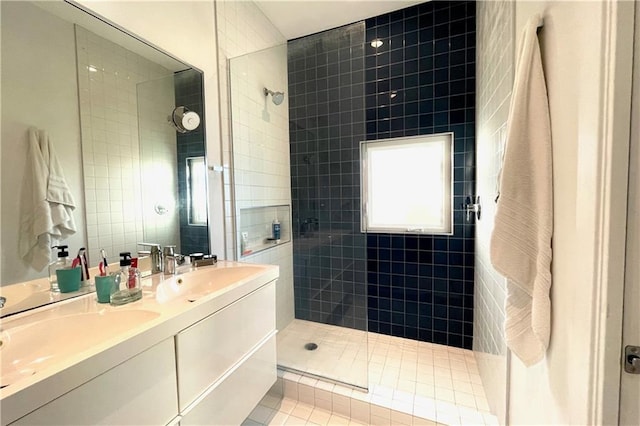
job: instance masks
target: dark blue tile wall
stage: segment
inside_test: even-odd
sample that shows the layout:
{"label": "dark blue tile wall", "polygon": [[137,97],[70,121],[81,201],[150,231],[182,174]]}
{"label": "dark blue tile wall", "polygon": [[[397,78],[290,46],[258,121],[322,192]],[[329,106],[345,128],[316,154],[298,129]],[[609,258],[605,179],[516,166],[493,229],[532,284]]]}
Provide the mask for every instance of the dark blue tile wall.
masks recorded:
{"label": "dark blue tile wall", "polygon": [[360,231],[359,142],[365,138],[364,97],[364,24],[360,23],[291,41],[288,45],[288,59],[292,201],[295,318],[365,330],[367,326],[366,313],[366,238]]}
{"label": "dark blue tile wall", "polygon": [[[463,209],[466,197],[475,193],[475,3],[438,1],[423,4],[366,20],[365,64],[367,140],[438,133],[453,131],[454,139],[454,234],[450,236],[433,236],[368,234],[368,314],[370,331],[471,349],[473,324],[474,224],[466,222]],[[374,48],[370,44],[375,38],[383,41],[382,47]]]}
{"label": "dark blue tile wall", "polygon": [[[366,282],[368,325],[370,331],[471,349],[473,313],[473,282],[474,224],[465,222],[463,207],[466,197],[475,193],[475,4],[471,2],[451,2],[437,1],[423,4],[366,20],[364,43],[341,37],[340,28],[289,42],[289,87],[292,194],[294,229],[294,287],[297,318],[342,325],[346,306],[353,306],[360,313],[365,305],[357,297]],[[368,234],[364,256],[360,224],[359,141],[437,133],[454,132],[454,234],[450,236],[432,236]],[[377,50],[370,45],[375,38],[384,43]],[[361,317],[352,315],[346,323],[354,324]],[[347,266],[352,262],[357,267],[352,271]],[[359,263],[366,256],[366,266]]]}
{"label": "dark blue tile wall", "polygon": [[[180,230],[180,249],[183,254],[200,253],[209,254],[209,238],[207,226],[194,226],[188,224],[188,201],[186,177],[186,158],[205,156],[204,127],[202,123],[197,129],[185,134],[177,133],[178,184]],[[184,106],[204,117],[204,112],[202,94],[202,76],[199,72],[191,70],[174,73],[175,102],[177,106]]]}

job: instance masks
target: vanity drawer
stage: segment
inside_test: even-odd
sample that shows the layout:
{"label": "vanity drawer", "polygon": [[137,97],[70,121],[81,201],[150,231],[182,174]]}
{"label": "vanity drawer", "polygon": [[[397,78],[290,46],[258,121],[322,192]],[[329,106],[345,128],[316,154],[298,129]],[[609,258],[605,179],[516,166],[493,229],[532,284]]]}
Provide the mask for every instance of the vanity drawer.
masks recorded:
{"label": "vanity drawer", "polygon": [[178,415],[178,405],[176,389],[175,358],[173,339],[169,338],[86,383],[76,388],[12,423],[14,425],[130,425],[165,424]]}
{"label": "vanity drawer", "polygon": [[[176,335],[176,344],[178,391],[181,412],[217,380],[237,363],[259,343],[275,330],[275,280],[241,299],[229,305]],[[272,367],[275,375],[275,360]],[[253,384],[252,379],[246,383]]]}
{"label": "vanity drawer", "polygon": [[277,378],[276,365],[276,338],[274,333],[270,338],[263,343],[257,350],[225,378],[210,388],[190,407],[183,413],[180,422],[180,426],[199,425],[240,425],[251,412],[275,382]]}

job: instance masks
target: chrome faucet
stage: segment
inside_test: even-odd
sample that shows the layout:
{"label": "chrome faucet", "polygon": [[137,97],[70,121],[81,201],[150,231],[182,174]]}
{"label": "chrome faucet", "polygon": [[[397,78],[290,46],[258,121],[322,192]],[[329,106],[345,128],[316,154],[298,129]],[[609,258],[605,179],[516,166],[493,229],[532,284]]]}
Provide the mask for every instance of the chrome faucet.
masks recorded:
{"label": "chrome faucet", "polygon": [[171,245],[169,246],[165,246],[164,249],[163,254],[165,262],[164,265],[164,272],[167,274],[176,274],[176,259],[175,246]]}
{"label": "chrome faucet", "polygon": [[0,296],[0,308],[3,308],[5,304],[7,299],[5,298],[7,297]]}
{"label": "chrome faucet", "polygon": [[175,245],[164,246],[163,254],[164,258],[164,274],[170,274],[175,275],[177,272],[177,267],[185,262],[185,256],[181,254],[175,253]]}
{"label": "chrome faucet", "polygon": [[151,273],[154,274],[158,273],[163,272],[164,268],[163,267],[163,257],[160,244],[152,243],[146,243],[138,243],[138,245],[150,248],[151,266]]}

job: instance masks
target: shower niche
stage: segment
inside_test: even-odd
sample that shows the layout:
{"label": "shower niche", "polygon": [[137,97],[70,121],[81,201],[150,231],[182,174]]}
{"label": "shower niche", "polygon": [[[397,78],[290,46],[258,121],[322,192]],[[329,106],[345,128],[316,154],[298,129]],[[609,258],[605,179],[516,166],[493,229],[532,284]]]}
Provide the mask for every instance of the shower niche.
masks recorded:
{"label": "shower niche", "polygon": [[[242,259],[252,255],[291,241],[291,210],[289,205],[275,205],[273,206],[253,207],[240,209],[238,232],[237,238],[239,242],[238,247],[238,258]],[[277,231],[273,229],[277,227]]]}

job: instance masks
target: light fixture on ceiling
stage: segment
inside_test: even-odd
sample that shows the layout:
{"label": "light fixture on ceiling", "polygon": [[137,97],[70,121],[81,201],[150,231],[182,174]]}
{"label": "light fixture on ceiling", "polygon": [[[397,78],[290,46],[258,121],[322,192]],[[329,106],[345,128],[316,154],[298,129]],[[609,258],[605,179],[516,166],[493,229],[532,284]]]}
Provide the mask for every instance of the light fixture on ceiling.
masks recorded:
{"label": "light fixture on ceiling", "polygon": [[375,39],[371,41],[371,45],[373,48],[377,48],[381,47],[384,43],[383,40],[379,39]]}
{"label": "light fixture on ceiling", "polygon": [[392,91],[390,94],[390,99],[395,99],[393,98],[397,97],[397,93],[398,95],[397,91]]}

